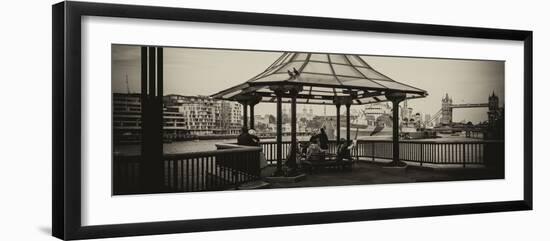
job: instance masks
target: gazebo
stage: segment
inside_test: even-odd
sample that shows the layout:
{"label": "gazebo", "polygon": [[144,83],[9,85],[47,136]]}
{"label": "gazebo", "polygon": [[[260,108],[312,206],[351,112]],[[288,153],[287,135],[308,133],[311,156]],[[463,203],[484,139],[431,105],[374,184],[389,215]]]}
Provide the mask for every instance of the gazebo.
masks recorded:
{"label": "gazebo", "polygon": [[428,95],[426,91],[394,80],[376,70],[358,55],[309,53],[285,52],[264,71],[245,82],[212,95],[213,98],[233,101],[237,101],[243,105],[243,126],[248,127],[248,106],[250,110],[250,128],[254,128],[254,106],[260,102],[271,102],[277,104],[277,175],[282,173],[282,102],[291,103],[291,153],[290,160],[295,160],[295,154],[297,149],[296,126],[296,103],[309,104],[332,105],[336,106],[337,140],[340,141],[340,106],[346,106],[346,138],[350,142],[350,105],[360,105],[377,102],[391,101],[393,105],[393,158],[392,165],[398,165],[402,164],[399,160],[398,111],[398,104],[405,99],[422,98]]}

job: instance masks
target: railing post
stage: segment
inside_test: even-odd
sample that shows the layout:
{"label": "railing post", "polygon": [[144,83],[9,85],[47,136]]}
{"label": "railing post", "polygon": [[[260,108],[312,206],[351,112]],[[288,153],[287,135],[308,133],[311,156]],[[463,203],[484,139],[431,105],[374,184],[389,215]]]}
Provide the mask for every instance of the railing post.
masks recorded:
{"label": "railing post", "polygon": [[463,168],[467,167],[466,166],[466,150],[465,152],[466,147],[465,149],[466,144],[464,143],[462,144],[462,148]]}
{"label": "railing post", "polygon": [[375,162],[375,152],[376,154],[375,149],[375,142],[374,141],[370,143],[372,143],[372,162]]}
{"label": "railing post", "polygon": [[423,148],[424,150],[423,145],[423,143],[420,143],[420,166],[424,165],[423,164],[423,158],[424,160],[423,155]]}

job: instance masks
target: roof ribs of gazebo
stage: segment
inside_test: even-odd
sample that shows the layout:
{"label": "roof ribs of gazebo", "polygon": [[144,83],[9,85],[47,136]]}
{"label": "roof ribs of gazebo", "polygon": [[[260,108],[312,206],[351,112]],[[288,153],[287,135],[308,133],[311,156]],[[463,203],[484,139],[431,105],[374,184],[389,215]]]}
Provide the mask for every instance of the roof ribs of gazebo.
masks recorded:
{"label": "roof ribs of gazebo", "polygon": [[[427,97],[427,91],[398,82],[375,70],[360,57],[356,55],[305,53],[285,52],[265,70],[261,73],[242,84],[227,89],[212,95],[213,98],[231,100],[244,100],[248,98],[261,98],[261,102],[276,102],[276,94],[274,89],[290,90],[297,87],[297,103],[312,104],[333,104],[335,100],[348,99],[351,104],[362,104],[386,101],[386,93],[397,92],[406,94],[406,99]],[[278,91],[284,102],[289,102],[292,96],[289,92]]]}

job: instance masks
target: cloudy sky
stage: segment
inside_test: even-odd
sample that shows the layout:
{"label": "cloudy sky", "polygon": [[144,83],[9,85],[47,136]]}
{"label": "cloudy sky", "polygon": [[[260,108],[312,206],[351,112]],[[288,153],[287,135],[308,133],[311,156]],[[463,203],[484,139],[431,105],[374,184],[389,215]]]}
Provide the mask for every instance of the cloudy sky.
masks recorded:
{"label": "cloudy sky", "polygon": [[[363,59],[378,71],[397,81],[426,90],[429,94],[427,98],[410,100],[409,105],[415,112],[434,114],[441,108],[441,99],[447,92],[453,99],[453,103],[486,103],[488,97],[493,91],[500,97],[501,103],[504,98],[504,62],[493,61],[439,59],[404,57],[374,56],[360,55]],[[183,48],[164,48],[164,94],[199,95],[210,95],[227,88],[244,82],[261,72],[280,56],[279,52],[221,50]],[[112,91],[122,93],[131,92],[136,93],[140,91],[140,47],[132,46],[112,45]],[[478,108],[476,109],[455,109],[453,115],[453,121],[467,120],[476,123],[487,119],[487,108]],[[275,104],[265,103],[257,106],[255,110],[256,114],[275,114]],[[311,106],[314,112],[321,114],[324,112],[324,106]],[[327,114],[335,114],[335,107],[327,106],[326,110]],[[302,110],[304,106],[298,106],[298,111]],[[126,86],[126,75],[129,80]]]}

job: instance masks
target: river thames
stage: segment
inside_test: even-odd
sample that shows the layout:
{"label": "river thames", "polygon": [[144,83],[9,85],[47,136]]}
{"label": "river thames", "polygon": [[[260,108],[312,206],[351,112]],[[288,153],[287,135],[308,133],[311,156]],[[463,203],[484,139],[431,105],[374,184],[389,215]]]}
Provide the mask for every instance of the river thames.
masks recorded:
{"label": "river thames", "polygon": [[[230,139],[199,140],[189,141],[182,141],[178,142],[164,143],[163,148],[165,154],[173,154],[194,152],[209,151],[216,150],[216,143],[236,143],[236,138]],[[479,141],[482,139],[468,138],[462,136],[440,135],[436,138],[411,140],[409,141],[416,141],[420,142],[425,141],[447,142],[466,141]],[[132,144],[130,145],[115,145],[114,150],[115,154],[130,155],[140,155],[140,144]],[[391,136],[375,136],[373,137],[360,137],[359,140],[391,140]],[[305,141],[309,140],[309,136],[298,136],[298,141]],[[270,139],[261,139],[261,142],[276,141],[272,138]],[[290,136],[283,136],[283,141],[290,141]]]}

